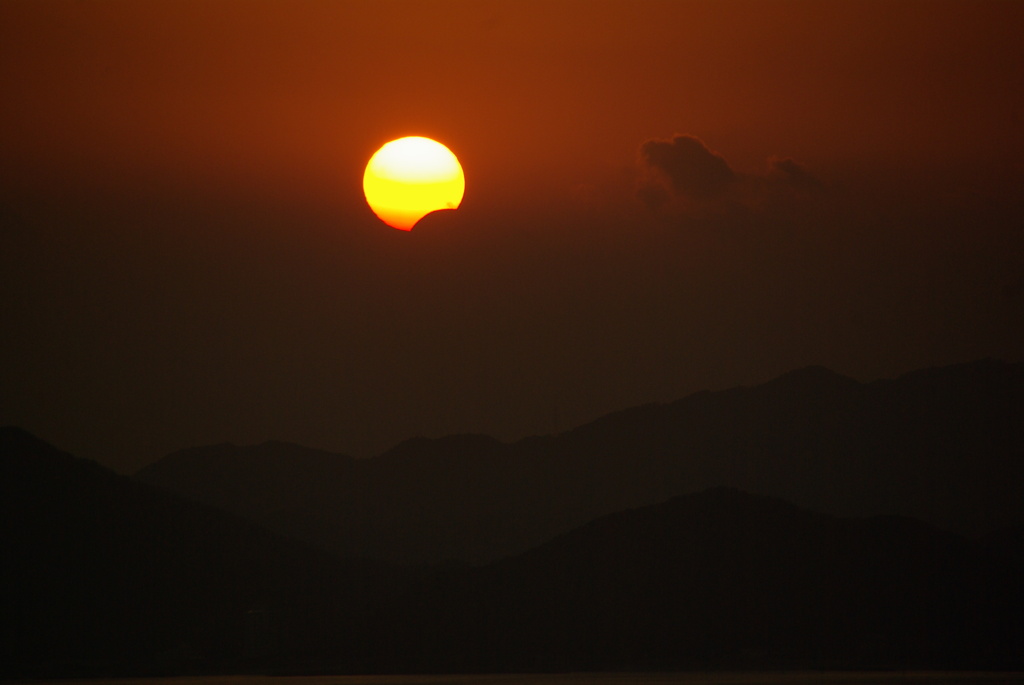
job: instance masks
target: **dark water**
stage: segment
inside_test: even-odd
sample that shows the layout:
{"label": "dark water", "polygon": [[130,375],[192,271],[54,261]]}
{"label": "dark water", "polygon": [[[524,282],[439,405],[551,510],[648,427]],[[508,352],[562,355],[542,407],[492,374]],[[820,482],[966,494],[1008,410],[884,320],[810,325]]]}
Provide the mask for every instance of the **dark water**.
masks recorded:
{"label": "dark water", "polygon": [[[1024,685],[1024,673],[952,672],[804,672],[782,673],[718,673],[612,674],[488,675],[376,676],[228,676],[173,678],[148,678],[109,680],[80,680],[50,681],[61,685],[109,683],[120,685],[902,685]],[[38,685],[43,681],[33,681]]]}

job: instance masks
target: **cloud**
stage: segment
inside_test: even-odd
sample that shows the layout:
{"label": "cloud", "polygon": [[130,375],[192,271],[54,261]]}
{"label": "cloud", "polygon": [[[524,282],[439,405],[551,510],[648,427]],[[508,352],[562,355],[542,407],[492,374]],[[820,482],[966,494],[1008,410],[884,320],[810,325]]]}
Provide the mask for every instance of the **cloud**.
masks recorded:
{"label": "cloud", "polygon": [[773,157],[768,160],[767,171],[759,174],[741,174],[733,170],[723,156],[712,151],[698,138],[687,135],[675,135],[669,140],[651,139],[640,145],[635,197],[650,210],[673,216],[695,219],[748,217],[752,214],[772,213],[794,208],[822,190],[821,182],[800,163],[788,157]]}
{"label": "cloud", "polygon": [[785,158],[773,157],[768,160],[769,176],[780,179],[796,189],[812,192],[822,189],[820,181],[804,167],[791,158]]}
{"label": "cloud", "polygon": [[[642,144],[640,150],[641,161],[648,171],[663,177],[676,194],[699,199],[708,199],[718,196],[735,183],[736,175],[724,158],[711,151],[696,137],[676,134],[671,140],[649,140]],[[664,201],[664,197],[652,193],[650,187],[658,184],[650,179],[642,185],[647,187],[641,195],[650,204],[651,200]]]}

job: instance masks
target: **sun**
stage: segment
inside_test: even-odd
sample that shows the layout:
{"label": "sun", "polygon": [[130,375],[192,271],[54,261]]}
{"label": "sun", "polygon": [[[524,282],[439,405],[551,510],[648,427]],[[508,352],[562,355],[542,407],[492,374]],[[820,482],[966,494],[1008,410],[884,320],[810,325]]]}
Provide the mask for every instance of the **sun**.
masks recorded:
{"label": "sun", "polygon": [[364,172],[363,189],[368,204],[378,218],[391,227],[408,231],[428,213],[443,209],[456,209],[461,203],[465,188],[464,172],[456,156],[444,145],[429,138],[415,136],[402,138],[386,143],[371,157]]}

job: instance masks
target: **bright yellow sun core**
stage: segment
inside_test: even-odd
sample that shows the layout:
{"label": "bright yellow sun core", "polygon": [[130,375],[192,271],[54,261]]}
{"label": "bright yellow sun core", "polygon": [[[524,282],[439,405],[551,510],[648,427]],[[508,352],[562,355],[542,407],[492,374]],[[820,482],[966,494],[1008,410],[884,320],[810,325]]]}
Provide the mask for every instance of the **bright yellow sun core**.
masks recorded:
{"label": "bright yellow sun core", "polygon": [[465,183],[462,167],[453,153],[443,145],[426,137],[406,137],[386,143],[371,157],[364,172],[363,183],[364,194],[371,209],[385,223],[400,230],[410,230],[425,215],[438,209],[456,209],[460,204],[464,195]]}

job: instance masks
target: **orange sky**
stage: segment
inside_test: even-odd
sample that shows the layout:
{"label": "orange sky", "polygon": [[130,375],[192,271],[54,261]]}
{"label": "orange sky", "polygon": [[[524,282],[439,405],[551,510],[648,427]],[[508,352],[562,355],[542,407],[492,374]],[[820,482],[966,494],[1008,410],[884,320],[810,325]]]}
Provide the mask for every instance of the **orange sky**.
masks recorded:
{"label": "orange sky", "polygon": [[474,164],[479,182],[523,183],[543,172],[551,184],[586,180],[594,168],[629,164],[639,140],[678,132],[697,135],[750,171],[771,155],[788,155],[817,164],[874,164],[899,159],[929,163],[1020,156],[1024,73],[1018,41],[1022,10],[1018,3],[624,2],[403,3],[377,2],[43,2],[3,3],[0,72],[6,102],[2,134],[6,173],[29,183],[22,170],[132,181],[142,166],[158,174],[209,175],[226,183],[302,181],[326,192],[383,141],[405,133],[427,133],[451,142]]}
{"label": "orange sky", "polygon": [[[21,424],[64,447],[130,470],[172,449],[207,442],[281,439],[369,455],[412,435],[481,430],[507,439],[569,426],[631,403],[669,400],[692,391],[760,380],[810,362],[866,378],[985,355],[1020,358],[1024,155],[1024,5],[1014,2],[300,2],[295,1],[0,2],[0,207],[5,227],[5,358],[15,360],[0,398],[0,422]],[[457,153],[467,173],[463,208],[402,237],[383,229],[363,202],[360,184],[365,161],[385,141],[405,135],[433,136]],[[711,198],[690,198],[660,170],[637,162],[643,142],[694,135],[734,173],[728,188]],[[636,195],[647,178],[666,201],[645,205]],[[804,186],[768,159],[792,158]]]}

